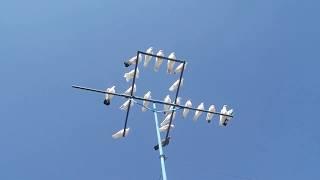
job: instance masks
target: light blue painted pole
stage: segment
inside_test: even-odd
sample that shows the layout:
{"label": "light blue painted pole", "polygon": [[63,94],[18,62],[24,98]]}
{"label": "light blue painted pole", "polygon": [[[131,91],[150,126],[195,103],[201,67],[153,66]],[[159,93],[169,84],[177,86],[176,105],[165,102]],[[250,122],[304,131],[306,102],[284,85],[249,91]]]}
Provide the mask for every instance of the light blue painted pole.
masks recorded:
{"label": "light blue painted pole", "polygon": [[158,118],[156,109],[156,105],[157,104],[153,103],[153,109],[155,121],[156,127],[157,136],[159,148],[160,158],[161,163],[162,175],[163,180],[167,180],[165,165],[165,159],[162,147],[161,139],[158,122]]}

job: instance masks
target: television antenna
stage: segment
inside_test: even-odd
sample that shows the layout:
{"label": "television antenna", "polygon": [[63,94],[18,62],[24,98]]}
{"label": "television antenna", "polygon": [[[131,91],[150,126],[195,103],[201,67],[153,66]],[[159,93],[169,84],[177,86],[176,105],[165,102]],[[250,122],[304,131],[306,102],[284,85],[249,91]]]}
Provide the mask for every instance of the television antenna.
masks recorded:
{"label": "television antenna", "polygon": [[[226,126],[228,121],[233,117],[233,109],[228,110],[225,104],[220,112],[216,112],[214,104],[210,106],[209,110],[205,110],[202,102],[196,109],[192,107],[191,100],[184,105],[179,104],[179,94],[180,88],[183,82],[183,75],[186,65],[186,61],[176,59],[174,53],[170,53],[169,57],[165,57],[161,49],[157,54],[153,54],[151,46],[146,52],[138,51],[136,55],[128,61],[123,63],[127,67],[135,65],[134,69],[124,75],[127,81],[133,80],[128,93],[116,93],[114,87],[109,88],[105,91],[76,85],[72,85],[73,88],[99,93],[105,94],[106,98],[104,102],[106,105],[110,105],[110,102],[113,96],[122,97],[126,98],[128,100],[120,107],[127,112],[126,113],[124,124],[124,128],[112,135],[114,139],[124,137],[128,134],[129,130],[127,126],[131,107],[134,103],[140,105],[146,110],[151,111],[154,115],[156,130],[158,144],[154,148],[155,150],[159,150],[162,175],[163,180],[167,180],[165,164],[166,157],[164,154],[163,147],[168,145],[170,141],[170,137],[169,135],[170,131],[173,126],[172,122],[175,116],[176,111],[183,109],[183,116],[185,117],[189,110],[195,111],[194,121],[203,113],[207,113],[207,121],[210,122],[214,114],[221,116],[219,122],[221,126]],[[176,91],[173,103],[169,100],[165,99],[164,101],[153,99],[149,96],[148,98],[136,96],[134,95],[136,78],[138,78],[139,74],[138,64],[142,59],[142,55],[146,56],[144,64],[146,68],[152,57],[156,58],[155,69],[157,72],[163,60],[166,60],[168,68],[167,73],[173,73],[173,68],[175,63],[180,63],[174,71],[180,73],[180,78],[168,89],[171,91]],[[166,113],[166,117],[159,128],[158,113]],[[155,104],[161,104],[169,108],[158,110]],[[140,103],[139,101],[151,103],[154,105],[150,108],[143,103]],[[165,138],[161,139],[160,131],[166,131]]]}

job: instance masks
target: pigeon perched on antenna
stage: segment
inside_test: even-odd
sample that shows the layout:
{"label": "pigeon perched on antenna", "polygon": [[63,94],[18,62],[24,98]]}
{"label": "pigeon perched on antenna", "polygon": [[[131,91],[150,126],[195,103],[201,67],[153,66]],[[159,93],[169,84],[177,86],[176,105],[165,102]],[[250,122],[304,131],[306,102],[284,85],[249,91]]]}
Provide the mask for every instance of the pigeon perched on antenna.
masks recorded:
{"label": "pigeon perched on antenna", "polygon": [[[173,91],[177,90],[177,89],[179,85],[180,79],[177,80],[173,83],[169,89],[169,91]],[[181,80],[180,87],[183,85],[183,77]]]}
{"label": "pigeon perched on antenna", "polygon": [[[145,112],[146,111],[149,104],[149,101],[143,101],[142,113],[143,112]],[[144,99],[151,99],[151,91],[149,91],[144,95]]]}
{"label": "pigeon perched on antenna", "polygon": [[[104,104],[106,105],[110,105],[111,101],[111,100],[113,96],[112,94],[108,94],[106,93],[105,96]],[[107,88],[106,92],[107,92],[111,93],[115,93],[115,86],[110,87],[112,88]]]}
{"label": "pigeon perched on antenna", "polygon": [[[174,70],[174,66],[175,62],[176,61],[168,60],[167,65],[167,73],[169,74],[173,74]],[[175,53],[173,52],[167,57],[171,59],[176,59]]]}
{"label": "pigeon perched on antenna", "polygon": [[[154,71],[158,72],[161,65],[163,61],[163,59],[158,57],[156,57],[156,59],[154,67]],[[159,50],[157,54],[155,55],[160,56],[164,57],[164,55],[163,50]]]}
{"label": "pigeon perched on antenna", "polygon": [[[210,123],[214,115],[213,113],[207,113],[207,115],[206,119],[208,122],[209,123]],[[210,106],[208,111],[212,112],[216,112],[216,110],[214,105],[212,105]]]}
{"label": "pigeon perched on antenna", "polygon": [[229,117],[233,115],[234,110],[232,109],[231,109],[227,111],[227,115],[231,115],[229,116],[227,118],[228,121],[232,119],[232,117]]}
{"label": "pigeon perched on antenna", "polygon": [[[131,96],[132,87],[131,85],[124,93],[124,94],[129,96],[130,94]],[[136,84],[134,84],[133,93],[133,95],[136,91]]]}
{"label": "pigeon perched on antenna", "polygon": [[177,66],[174,72],[176,75],[176,73],[180,73],[182,70],[182,69],[186,70],[185,69],[187,65],[187,64],[186,62],[183,69],[183,63],[179,63],[181,64]]}
{"label": "pigeon perched on antenna", "polygon": [[[199,111],[197,110],[195,113],[193,120],[194,121],[196,121],[202,113],[202,111]],[[200,110],[204,110],[204,103],[203,102],[196,108]]]}
{"label": "pigeon perched on antenna", "polygon": [[[183,117],[186,118],[190,110],[186,108],[184,108],[183,113]],[[189,99],[185,104],[184,106],[191,108],[192,107],[192,103]]]}
{"label": "pigeon perched on antenna", "polygon": [[[125,67],[128,67],[133,64],[136,64],[137,58],[137,56],[133,56],[133,57],[129,59],[129,60],[124,62]],[[138,61],[140,62],[142,58],[141,55],[142,54],[139,54],[139,58]]]}
{"label": "pigeon perched on antenna", "polygon": [[[124,74],[124,77],[128,83],[130,80],[131,79],[133,79],[135,71],[134,69],[129,72]],[[136,78],[139,78],[139,70],[137,67]]]}
{"label": "pigeon perched on antenna", "polygon": [[131,101],[131,108],[134,104],[133,101],[130,99],[129,99],[123,103],[120,107],[120,109],[126,111],[128,109],[130,101]]}
{"label": "pigeon perched on antenna", "polygon": [[[152,58],[152,56],[146,55],[145,56],[144,67],[147,67]],[[153,47],[151,47],[147,49],[146,52],[146,53],[151,54],[153,54]]]}
{"label": "pigeon perched on antenna", "polygon": [[[227,116],[221,115],[220,116],[219,125],[222,126],[226,126],[227,125],[227,121],[226,123],[227,119]],[[223,105],[223,107],[220,112],[222,114],[227,114],[228,113],[227,106],[228,105]]]}
{"label": "pigeon perched on antenna", "polygon": [[[124,129],[122,129],[112,135],[112,138],[117,139],[118,139],[123,137]],[[127,136],[130,130],[130,128],[126,128],[125,132],[125,136]]]}
{"label": "pigeon perched on antenna", "polygon": [[220,115],[220,119],[219,124],[221,126],[226,126],[229,120],[231,120],[232,117],[229,117],[233,115],[233,109],[227,110],[227,105],[224,105],[220,113],[223,114],[230,115],[228,116]]}

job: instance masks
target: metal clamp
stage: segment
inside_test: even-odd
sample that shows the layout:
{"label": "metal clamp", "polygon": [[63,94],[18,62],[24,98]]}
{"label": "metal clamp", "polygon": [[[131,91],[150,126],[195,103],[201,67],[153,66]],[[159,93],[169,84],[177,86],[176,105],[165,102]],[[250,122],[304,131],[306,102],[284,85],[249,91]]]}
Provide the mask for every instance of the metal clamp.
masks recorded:
{"label": "metal clamp", "polygon": [[164,160],[167,160],[169,158],[163,154],[164,155],[160,155],[159,158],[164,158]]}

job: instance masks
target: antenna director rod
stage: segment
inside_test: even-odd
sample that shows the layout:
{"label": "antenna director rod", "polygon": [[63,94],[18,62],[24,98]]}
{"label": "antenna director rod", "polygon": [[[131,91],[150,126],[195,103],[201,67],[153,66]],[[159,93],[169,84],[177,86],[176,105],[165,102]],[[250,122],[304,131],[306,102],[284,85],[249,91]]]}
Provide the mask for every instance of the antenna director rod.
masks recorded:
{"label": "antenna director rod", "polygon": [[130,98],[144,101],[148,101],[154,103],[164,104],[177,107],[189,109],[191,110],[204,112],[209,113],[226,116],[229,117],[233,117],[233,115],[222,114],[217,112],[212,112],[207,110],[203,110],[195,108],[189,107],[184,106],[172,103],[167,103],[159,100],[149,99],[145,99],[141,97],[136,96],[132,96],[123,94],[116,93],[112,93],[101,90],[90,88],[73,85],[72,86],[73,88],[85,90],[95,92],[104,94],[108,94],[122,97],[126,98]]}

